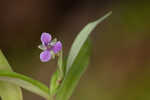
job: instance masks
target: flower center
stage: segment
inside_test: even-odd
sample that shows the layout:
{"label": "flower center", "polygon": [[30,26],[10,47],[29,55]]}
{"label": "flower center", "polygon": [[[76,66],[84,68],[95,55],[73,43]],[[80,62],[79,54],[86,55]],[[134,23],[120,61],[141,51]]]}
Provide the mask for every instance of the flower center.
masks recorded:
{"label": "flower center", "polygon": [[49,42],[51,43],[48,43],[47,47],[46,45],[47,50],[49,50],[50,51],[55,44],[56,43]]}

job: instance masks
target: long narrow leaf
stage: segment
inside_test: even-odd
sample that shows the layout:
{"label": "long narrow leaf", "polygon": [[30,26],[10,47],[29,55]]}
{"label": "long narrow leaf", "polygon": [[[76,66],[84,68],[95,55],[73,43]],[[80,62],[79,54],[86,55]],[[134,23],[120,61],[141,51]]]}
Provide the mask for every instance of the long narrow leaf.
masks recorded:
{"label": "long narrow leaf", "polygon": [[110,12],[109,12],[105,15],[99,19],[86,25],[77,36],[73,43],[73,44],[69,53],[69,54],[67,62],[67,69],[66,67],[67,71],[68,72],[73,63],[77,56],[84,43],[87,39],[90,34],[95,28],[96,26],[112,14],[111,10]]}
{"label": "long narrow leaf", "polygon": [[72,94],[72,93],[80,79],[81,76],[85,70],[87,68],[90,54],[90,46],[88,40],[83,46],[80,51],[73,64],[72,65],[72,66],[66,76],[57,92],[56,96],[56,100],[68,100]]}
{"label": "long narrow leaf", "polygon": [[[16,85],[6,82],[2,81],[0,81],[0,96],[2,100],[22,100],[23,98],[22,97],[22,93],[20,87]],[[12,70],[6,59],[0,49],[0,70],[6,70],[11,72]]]}
{"label": "long narrow leaf", "polygon": [[109,12],[104,16],[96,21],[90,23],[85,26],[77,36],[75,40],[74,41],[68,56],[66,68],[66,72],[67,72],[61,85],[57,92],[56,96],[56,100],[68,100],[72,94],[72,93],[80,79],[83,73],[86,69],[87,68],[90,54],[90,41],[89,43],[88,38],[90,34],[95,28],[96,26],[109,16],[110,16],[112,12]]}
{"label": "long narrow leaf", "polygon": [[26,76],[13,72],[5,71],[6,70],[1,70],[0,73],[0,80],[3,81],[15,84],[24,88],[25,89],[26,89],[43,97],[47,99],[49,99],[49,91],[48,87],[41,83]]}

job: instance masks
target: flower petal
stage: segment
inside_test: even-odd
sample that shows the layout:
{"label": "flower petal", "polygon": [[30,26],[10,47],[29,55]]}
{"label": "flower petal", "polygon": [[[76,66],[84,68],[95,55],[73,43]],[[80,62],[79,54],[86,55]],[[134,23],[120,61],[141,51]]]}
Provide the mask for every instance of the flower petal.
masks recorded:
{"label": "flower petal", "polygon": [[45,45],[46,45],[51,41],[52,37],[49,33],[43,32],[41,36],[41,42]]}
{"label": "flower petal", "polygon": [[43,62],[48,62],[51,58],[51,53],[47,50],[43,51],[40,55],[40,60]]}
{"label": "flower petal", "polygon": [[62,43],[60,41],[56,42],[56,43],[53,47],[52,49],[56,55],[60,50],[61,52],[62,47]]}

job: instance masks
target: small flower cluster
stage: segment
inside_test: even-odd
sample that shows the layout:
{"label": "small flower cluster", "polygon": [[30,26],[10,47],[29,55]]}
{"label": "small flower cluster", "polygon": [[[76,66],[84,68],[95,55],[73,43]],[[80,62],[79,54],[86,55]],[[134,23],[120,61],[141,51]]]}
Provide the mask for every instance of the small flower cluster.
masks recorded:
{"label": "small flower cluster", "polygon": [[43,50],[43,52],[41,52],[40,56],[40,60],[43,62],[49,62],[47,61],[51,60],[51,58],[58,54],[62,49],[62,44],[59,40],[58,42],[56,38],[52,40],[52,37],[49,33],[43,32],[41,36],[41,40],[42,44],[38,46],[40,47],[39,48]]}

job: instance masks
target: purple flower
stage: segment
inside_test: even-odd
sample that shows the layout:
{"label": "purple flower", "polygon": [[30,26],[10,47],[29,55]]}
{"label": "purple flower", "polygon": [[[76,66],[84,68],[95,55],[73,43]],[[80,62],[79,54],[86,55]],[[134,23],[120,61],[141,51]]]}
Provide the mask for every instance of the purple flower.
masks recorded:
{"label": "purple flower", "polygon": [[44,51],[40,54],[40,60],[43,62],[48,62],[52,57],[53,56],[54,56],[59,53],[62,49],[62,43],[59,41],[58,41],[55,39],[52,40],[52,37],[49,33],[43,32],[41,36],[41,39],[42,45],[38,45],[40,46],[38,47]]}

